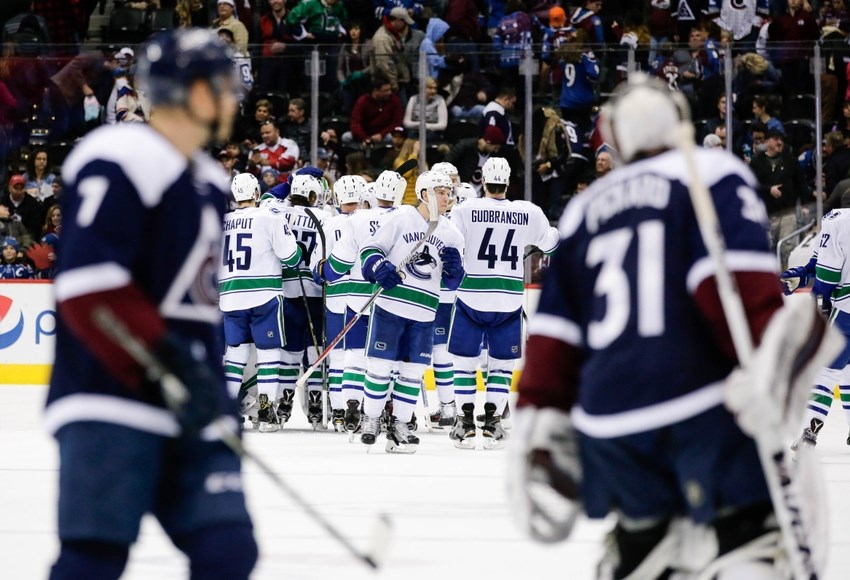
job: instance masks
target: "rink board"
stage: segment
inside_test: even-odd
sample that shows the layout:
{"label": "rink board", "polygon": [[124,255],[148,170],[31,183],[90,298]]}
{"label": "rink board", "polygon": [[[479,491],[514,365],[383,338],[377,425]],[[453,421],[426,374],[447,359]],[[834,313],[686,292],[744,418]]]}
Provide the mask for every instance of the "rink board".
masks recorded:
{"label": "rink board", "polygon": [[[4,281],[0,282],[0,385],[43,385],[49,382],[54,355],[56,322],[55,302],[52,283],[48,281]],[[540,288],[535,285],[528,285],[525,292],[524,305],[526,313],[530,315],[536,308]],[[425,375],[425,382],[428,389],[435,389],[433,371],[428,369]],[[477,373],[478,390],[484,389],[481,374]],[[520,371],[516,370],[513,376],[513,387],[517,382]],[[516,368],[521,369],[521,360]]]}

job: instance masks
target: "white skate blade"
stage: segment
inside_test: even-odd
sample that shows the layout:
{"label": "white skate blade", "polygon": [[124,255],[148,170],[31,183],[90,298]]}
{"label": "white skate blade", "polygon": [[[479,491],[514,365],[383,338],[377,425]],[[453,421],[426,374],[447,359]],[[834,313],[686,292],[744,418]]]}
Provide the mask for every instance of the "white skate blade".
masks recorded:
{"label": "white skate blade", "polygon": [[280,430],[280,425],[275,423],[260,422],[257,429],[259,432],[266,433],[276,432]]}
{"label": "white skate blade", "polygon": [[416,444],[402,444],[398,445],[388,438],[386,446],[386,452],[393,454],[412,454],[416,452],[418,445]]}
{"label": "white skate blade", "polygon": [[454,446],[459,449],[466,450],[474,450],[476,446],[474,437],[470,437],[465,439],[459,440],[453,440]]}

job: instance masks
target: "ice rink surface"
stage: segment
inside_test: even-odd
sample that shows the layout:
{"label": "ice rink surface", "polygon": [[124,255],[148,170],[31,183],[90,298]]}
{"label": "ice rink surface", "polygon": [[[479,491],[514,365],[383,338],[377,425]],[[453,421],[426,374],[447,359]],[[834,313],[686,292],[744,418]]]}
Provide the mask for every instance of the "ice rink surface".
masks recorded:
{"label": "ice rink surface", "polygon": [[[419,433],[423,440],[416,455],[385,455],[383,435],[369,455],[359,442],[349,443],[347,435],[311,431],[302,415],[296,414],[286,430],[273,434],[247,433],[246,446],[263,457],[320,512],[364,548],[376,513],[388,513],[394,524],[394,541],[383,569],[376,574],[359,565],[250,462],[242,469],[261,554],[253,579],[279,580],[312,579],[447,579],[472,577],[490,580],[544,578],[580,580],[593,578],[603,536],[611,522],[580,522],[568,542],[549,547],[534,544],[518,535],[509,516],[504,489],[505,451],[484,451],[455,450],[445,432]],[[0,387],[0,578],[22,580],[45,578],[58,549],[55,520],[57,452],[53,440],[44,433],[40,419],[46,391],[44,387]],[[839,409],[834,409],[823,431],[817,451],[824,469],[830,518],[830,557],[826,580],[850,578],[850,450],[845,444],[848,429]],[[123,578],[137,580],[187,578],[186,560],[169,542],[154,519],[146,519]]]}

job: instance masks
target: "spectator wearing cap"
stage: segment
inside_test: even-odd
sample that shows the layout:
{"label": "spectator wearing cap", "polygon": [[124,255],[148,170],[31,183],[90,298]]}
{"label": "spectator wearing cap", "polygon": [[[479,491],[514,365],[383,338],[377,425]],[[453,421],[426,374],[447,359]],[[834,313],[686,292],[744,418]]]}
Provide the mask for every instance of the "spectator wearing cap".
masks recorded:
{"label": "spectator wearing cap", "polygon": [[332,189],[334,183],[339,176],[336,160],[338,159],[337,155],[332,151],[322,147],[318,147],[316,155],[316,168],[322,171],[323,177],[328,181],[328,187]]}
{"label": "spectator wearing cap", "polygon": [[232,47],[231,59],[233,63],[234,73],[240,84],[241,90],[241,99],[247,98],[253,89],[254,79],[252,64],[250,57],[246,54],[238,50],[235,45],[235,38],[232,30],[225,28],[219,28],[217,32],[218,38],[224,43]]}
{"label": "spectator wearing cap", "polygon": [[116,115],[116,106],[119,91],[130,84],[128,77],[131,71],[131,66],[133,66],[134,53],[132,49],[128,47],[124,47],[113,55],[113,60],[115,65],[113,69],[113,85],[105,107],[105,113],[104,120],[106,124],[114,124],[117,122]]}
{"label": "spectator wearing cap", "polygon": [[24,246],[29,245],[32,241],[40,238],[41,227],[44,216],[44,210],[41,203],[34,197],[27,194],[25,190],[26,182],[22,174],[15,174],[10,177],[7,193],[0,197],[0,212],[5,213],[2,208],[7,208],[9,219],[20,222],[24,227],[28,235],[27,239],[22,240]]}
{"label": "spectator wearing cap", "polygon": [[393,92],[398,93],[406,88],[411,79],[411,72],[406,58],[404,40],[408,27],[414,22],[404,8],[395,8],[387,15],[382,18],[382,24],[374,34],[372,38],[372,45],[374,53],[373,63],[374,67],[373,78],[383,78],[388,81]]}
{"label": "spectator wearing cap", "polygon": [[418,94],[413,95],[409,100],[406,107],[403,123],[405,129],[418,131],[423,108],[428,141],[435,140],[441,140],[448,121],[448,110],[444,98],[437,93],[437,81],[431,77],[427,77],[425,84],[425,102],[423,107]]}
{"label": "spectator wearing cap", "polygon": [[221,149],[218,153],[216,157],[232,182],[233,177],[241,173],[236,169],[237,157],[232,157],[226,149]]}
{"label": "spectator wearing cap", "polygon": [[397,14],[399,10],[404,10],[407,15],[411,18],[411,23],[413,17],[419,17],[422,15],[423,5],[412,0],[374,0],[375,10],[375,14],[377,18],[382,18],[391,14],[395,9]]}
{"label": "spectator wearing cap", "polygon": [[[797,160],[784,146],[784,134],[776,128],[767,130],[764,152],[755,155],[750,166],[760,185],[758,189],[759,194],[767,209],[770,221],[770,234],[773,245],[797,228],[796,205],[798,201],[805,204],[811,201],[810,191]],[[784,269],[787,257],[794,244],[784,244],[782,252],[782,269]]]}
{"label": "spectator wearing cap", "polygon": [[548,81],[555,98],[559,100],[563,75],[563,70],[559,65],[559,55],[563,49],[575,36],[575,28],[567,23],[566,13],[562,7],[556,5],[550,8],[548,16],[548,26],[544,27],[541,52],[541,71],[540,76],[541,92],[545,91],[545,85]]}
{"label": "spectator wearing cap", "polygon": [[286,178],[291,170],[295,167],[300,154],[297,144],[290,139],[282,138],[275,120],[268,120],[260,126],[260,133],[262,141],[252,152],[246,169],[259,178],[263,168],[269,166],[279,171]]}
{"label": "spectator wearing cap", "polygon": [[405,142],[406,131],[401,125],[393,128],[391,135],[391,143],[382,157],[377,161],[376,168],[383,170],[392,170],[395,168],[394,163],[401,153],[402,148]]}
{"label": "spectator wearing cap", "polygon": [[2,251],[0,254],[0,279],[8,280],[11,279],[29,279],[34,278],[35,273],[31,266],[23,262],[19,254],[20,245],[14,237],[5,237],[2,242]]}
{"label": "spectator wearing cap", "polygon": [[261,192],[265,192],[280,183],[280,174],[277,170],[270,166],[265,166],[261,171],[259,180],[260,184]]}
{"label": "spectator wearing cap", "polygon": [[235,17],[236,4],[234,0],[217,0],[217,10],[219,18],[213,20],[213,29],[225,28],[232,32],[236,49],[243,54],[248,54],[248,49],[249,35],[246,26]]}
{"label": "spectator wearing cap", "polygon": [[311,137],[310,121],[307,115],[305,100],[300,98],[294,98],[289,101],[286,119],[281,122],[281,135],[285,138],[291,139],[298,145],[300,154],[299,159],[303,162],[309,161],[311,157],[310,151]]}
{"label": "spectator wearing cap", "polygon": [[449,151],[444,160],[456,166],[461,181],[471,183],[475,186],[478,192],[481,188],[481,168],[489,157],[498,153],[506,141],[505,134],[497,126],[486,126],[480,137],[459,140]]}
{"label": "spectator wearing cap", "polygon": [[399,96],[393,93],[390,82],[386,79],[378,77],[373,80],[371,92],[360,96],[355,103],[350,120],[350,131],[343,135],[343,143],[359,143],[368,147],[382,143],[391,141],[391,133],[394,128],[402,124],[404,113]]}
{"label": "spectator wearing cap", "polygon": [[259,63],[258,86],[265,91],[285,91],[293,86],[299,86],[303,75],[303,61],[300,57],[305,53],[299,43],[309,38],[309,34],[301,23],[290,24],[286,20],[288,12],[285,0],[268,0],[269,9],[262,14],[259,21],[257,37],[262,45],[262,57]]}

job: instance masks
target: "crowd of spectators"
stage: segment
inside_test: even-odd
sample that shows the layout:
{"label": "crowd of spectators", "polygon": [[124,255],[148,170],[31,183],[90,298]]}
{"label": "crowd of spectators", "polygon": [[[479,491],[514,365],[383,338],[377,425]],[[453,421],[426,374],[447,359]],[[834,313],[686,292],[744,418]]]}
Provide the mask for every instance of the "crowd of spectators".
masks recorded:
{"label": "crowd of spectators", "polygon": [[[213,152],[228,172],[251,171],[267,189],[285,180],[294,169],[314,162],[331,180],[345,173],[361,173],[368,179],[424,152],[428,163],[446,160],[457,166],[462,180],[480,188],[480,168],[490,155],[507,156],[514,171],[509,197],[523,198],[524,113],[527,99],[531,100],[532,199],[555,220],[569,197],[612,168],[617,156],[596,132],[596,116],[606,97],[631,70],[641,69],[659,77],[690,100],[701,144],[731,149],[750,164],[761,183],[775,242],[808,217],[817,187],[814,176],[814,124],[819,118],[824,127],[824,191],[849,187],[850,146],[850,14],[844,0],[536,0],[68,0],[9,0],[0,9],[2,50],[0,57],[0,176],[7,192],[0,199],[0,239],[17,241],[20,260],[29,246],[45,239],[55,203],[62,194],[58,168],[75,140],[102,123],[146,122],[150,115],[143,91],[133,85],[135,51],[148,34],[167,27],[194,26],[209,28],[231,45],[244,96],[232,142],[216,145]],[[816,111],[811,57],[817,41],[824,56],[822,108]],[[312,91],[309,62],[314,49],[320,52],[323,70],[319,80],[319,110],[310,110]],[[526,95],[521,63],[528,48],[534,57],[532,94]],[[99,9],[109,18],[94,42],[90,18]],[[724,79],[726,66],[734,71],[732,107],[727,102]],[[318,148],[312,151],[312,118],[319,118]],[[419,123],[424,117],[427,140],[420,144]],[[424,79],[420,78],[419,53],[425,53]],[[838,206],[842,195],[833,195],[827,205]],[[727,135],[727,114],[731,114],[732,135]],[[420,102],[420,81],[424,81],[424,102]]]}

